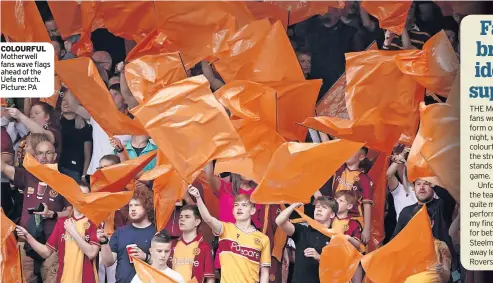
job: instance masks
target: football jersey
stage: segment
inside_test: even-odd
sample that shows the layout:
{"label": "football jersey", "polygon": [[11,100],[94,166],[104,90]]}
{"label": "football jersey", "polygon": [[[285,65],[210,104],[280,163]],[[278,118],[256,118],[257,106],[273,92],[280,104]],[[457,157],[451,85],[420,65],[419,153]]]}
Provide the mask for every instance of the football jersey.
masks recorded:
{"label": "football jersey", "polygon": [[361,242],[362,227],[359,221],[352,219],[348,217],[344,218],[340,218],[336,216],[333,220],[331,226],[331,227],[336,233],[340,233],[346,235],[348,235],[356,239],[360,242],[360,245],[358,249],[362,253],[366,251],[365,247]]}
{"label": "football jersey", "polygon": [[186,281],[191,280],[194,276],[198,282],[203,282],[204,278],[214,278],[215,276],[213,267],[212,250],[209,244],[205,241],[200,233],[195,239],[188,243],[184,241],[181,236],[175,243],[174,241],[170,257],[170,265],[172,269],[180,273]]}
{"label": "football jersey", "polygon": [[253,232],[246,233],[237,228],[235,224],[225,222],[221,222],[222,226],[221,232],[219,236],[219,247],[222,251],[220,255],[221,271],[221,283],[254,283],[259,282],[260,267],[270,267],[271,262],[270,245],[269,237],[257,230]]}
{"label": "football jersey", "polygon": [[357,170],[349,170],[345,164],[336,171],[334,180],[333,185],[333,196],[337,191],[344,190],[352,190],[356,197],[357,203],[349,212],[349,217],[362,217],[363,215],[362,210],[363,212],[362,205],[364,203],[373,203],[372,197],[373,193],[372,188],[373,184],[369,177],[361,171]]}

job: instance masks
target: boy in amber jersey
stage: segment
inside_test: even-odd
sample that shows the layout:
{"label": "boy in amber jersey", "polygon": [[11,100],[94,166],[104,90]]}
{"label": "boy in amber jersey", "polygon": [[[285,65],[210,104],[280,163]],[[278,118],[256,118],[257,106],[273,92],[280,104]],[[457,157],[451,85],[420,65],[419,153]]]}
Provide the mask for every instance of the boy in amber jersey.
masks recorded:
{"label": "boy in amber jersey", "polygon": [[201,216],[205,223],[209,225],[215,235],[219,236],[219,247],[222,251],[220,255],[221,273],[221,283],[257,283],[269,283],[269,268],[271,263],[270,246],[269,238],[264,234],[257,230],[251,223],[251,218],[256,212],[255,206],[250,200],[249,195],[240,194],[235,197],[233,212],[236,223],[232,223],[222,222],[211,216],[201,197],[197,187],[189,186],[189,194],[197,199],[197,205]]}
{"label": "boy in amber jersey", "polygon": [[172,269],[180,273],[186,281],[190,280],[194,277],[201,283],[215,283],[215,276],[213,267],[212,250],[209,244],[204,239],[202,235],[197,231],[202,221],[198,208],[194,205],[186,205],[181,209],[179,219],[179,228],[182,233],[181,237],[177,241],[173,243],[170,258],[170,265]]}

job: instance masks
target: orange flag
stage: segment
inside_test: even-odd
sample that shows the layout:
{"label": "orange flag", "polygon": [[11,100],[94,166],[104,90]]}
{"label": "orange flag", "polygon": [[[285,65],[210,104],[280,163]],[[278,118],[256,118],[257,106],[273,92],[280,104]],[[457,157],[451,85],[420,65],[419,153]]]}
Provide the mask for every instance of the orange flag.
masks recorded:
{"label": "orange flag", "polygon": [[392,149],[395,144],[398,140],[401,132],[398,126],[384,123],[399,123],[399,119],[403,119],[402,117],[398,117],[389,111],[382,109],[375,108],[368,111],[357,120],[349,120],[332,117],[309,117],[301,125],[329,134],[338,138],[361,142],[365,142],[367,147],[377,150],[385,152]]}
{"label": "orange flag", "polygon": [[416,54],[411,53],[410,57],[405,54],[396,56],[396,62],[399,69],[404,74],[412,76],[417,82],[428,90],[445,97],[449,94],[459,68],[459,60],[445,32],[442,30],[427,41],[423,46],[423,50]]}
{"label": "orange flag", "polygon": [[363,267],[366,272],[366,276],[374,282],[393,282],[397,283],[405,281],[407,277],[421,272],[426,270],[437,262],[437,258],[434,245],[434,240],[431,229],[430,220],[427,213],[426,206],[423,206],[400,233],[386,245],[364,256],[361,261]]}
{"label": "orange flag", "polygon": [[55,63],[55,71],[60,78],[84,107],[99,124],[109,136],[125,134],[138,135],[145,135],[147,134],[141,124],[118,111],[108,90],[105,84],[102,80],[93,62],[88,58],[77,58],[69,60],[59,61]]}
{"label": "orange flag", "polygon": [[253,202],[257,204],[293,203],[298,202],[308,203],[312,195],[335,173],[338,168],[358,150],[364,145],[363,143],[341,140],[337,140],[317,144],[315,143],[297,143],[291,142],[285,143],[279,147],[272,157],[265,174],[261,181],[251,196]]}
{"label": "orange flag", "polygon": [[329,229],[321,224],[315,220],[304,214],[301,209],[297,208],[295,210],[300,216],[299,220],[300,219],[307,223],[313,228],[320,232],[328,237],[331,237],[337,234],[331,229]]}
{"label": "orange flag", "polygon": [[125,68],[125,77],[128,85],[133,95],[137,100],[140,103],[152,97],[157,91],[165,86],[183,79],[187,78],[187,75],[178,52],[167,53],[156,55],[145,55],[129,62]]}
{"label": "orange flag", "polygon": [[320,282],[329,283],[345,283],[350,282],[359,264],[362,254],[346,239],[344,235],[334,235],[331,239],[328,245],[324,247],[320,256],[319,274]]}
{"label": "orange flag", "polygon": [[286,30],[288,26],[288,21],[289,13],[287,10],[282,8],[275,4],[266,2],[252,1],[244,1],[249,10],[252,14],[257,20],[268,19],[271,24],[273,24],[278,21],[280,21]]}
{"label": "orange flag", "polygon": [[17,242],[15,237],[13,233],[15,231],[16,225],[7,217],[2,209],[0,209],[1,238],[0,269],[0,274],[1,282],[6,283],[20,283],[25,282],[22,276],[21,263],[19,251],[17,246]]}
{"label": "orange flag", "polygon": [[311,2],[305,1],[269,1],[269,2],[282,8],[289,12],[289,25],[295,24],[305,20],[315,15],[322,15],[327,13],[330,8],[336,8],[340,9],[344,8],[344,1],[315,1]]}
{"label": "orange flag", "polygon": [[80,38],[72,47],[71,52],[78,57],[86,56],[88,57],[92,55],[93,51],[93,44],[91,40],[91,32],[97,28],[102,27],[101,18],[99,14],[99,8],[102,2],[90,1],[80,2],[81,20],[81,25]]}
{"label": "orange flag", "polygon": [[83,1],[47,1],[51,12],[56,23],[57,23],[57,27],[61,35],[64,39],[72,35],[81,34],[86,26],[90,26],[90,32],[103,27],[103,21],[97,14],[100,3],[86,3]]}
{"label": "orange flag", "polygon": [[84,194],[80,191],[80,188],[76,182],[71,178],[61,173],[49,166],[46,166],[41,164],[29,154],[26,154],[24,161],[24,166],[30,173],[47,184],[54,190],[60,194],[79,211],[89,218],[94,223],[99,223],[103,221],[112,213],[127,204],[133,196],[133,192],[129,191],[113,193],[105,192],[99,192]]}
{"label": "orange flag", "polygon": [[458,114],[460,110],[460,71],[458,71],[450,92],[448,96],[447,97],[446,103],[450,105],[456,109],[457,113]]}
{"label": "orange flag", "polygon": [[380,27],[383,29],[389,30],[394,33],[401,35],[405,27],[406,23],[407,16],[412,3],[412,1],[377,1],[363,0],[361,5],[367,12],[373,16],[378,19]]}
{"label": "orange flag", "polygon": [[152,152],[133,159],[127,160],[121,163],[97,170],[91,177],[91,192],[116,192],[123,191],[125,187],[149,162],[155,158],[157,152]]}
{"label": "orange flag", "polygon": [[298,125],[300,123],[304,121],[305,119],[314,115],[314,110],[319,91],[322,84],[322,80],[303,80],[295,82],[294,81],[288,82],[284,81],[264,83],[265,85],[274,89],[277,93],[277,129],[280,135],[284,137],[286,140],[295,141],[305,141],[307,129]]}
{"label": "orange flag", "polygon": [[408,177],[410,181],[414,181],[419,178],[429,180],[429,181],[447,189],[457,202],[460,202],[460,135],[459,131],[460,125],[459,115],[454,107],[445,103],[439,103],[425,106],[423,102],[420,108],[421,116],[420,128],[417,135],[410,152],[407,164],[408,170]]}
{"label": "orange flag", "polygon": [[157,269],[149,265],[143,261],[138,258],[134,257],[133,256],[134,266],[134,267],[139,278],[142,283],[178,283],[178,281],[173,280],[173,279]]}
{"label": "orange flag", "polygon": [[232,47],[228,57],[220,57],[220,60],[214,64],[218,72],[226,82],[230,82],[234,80],[247,80],[255,82],[282,81],[301,81],[305,79],[294,51],[283,27],[281,23],[277,22],[269,28],[270,25],[266,19],[261,21],[257,21],[247,26],[234,35],[227,41],[228,45]]}
{"label": "orange flag", "polygon": [[1,1],[1,32],[12,41],[17,42],[51,42],[43,21],[34,1]]}
{"label": "orange flag", "polygon": [[127,54],[126,61],[131,61],[143,56],[148,55],[158,55],[162,53],[166,53],[170,52],[168,38],[165,34],[162,29],[156,28],[146,35],[137,45],[133,47],[131,51]]}
{"label": "orange flag", "polygon": [[267,126],[261,121],[236,120],[232,121],[245,147],[246,154],[228,159],[222,159],[216,160],[215,169],[215,173],[218,174],[224,172],[231,172],[239,174],[248,179],[255,181],[256,183],[260,183],[266,171],[273,154],[285,141],[274,129]]}
{"label": "orange flag", "polygon": [[[419,115],[418,107],[420,102],[424,100],[424,88],[417,83],[412,77],[402,73],[397,66],[396,59],[399,56],[416,56],[420,54],[421,50],[387,51],[380,51],[369,51],[346,54],[346,76],[347,80],[346,95],[346,102],[349,115],[351,119],[357,120],[370,109],[377,107],[386,107],[385,112],[389,112],[399,118],[401,131],[408,136],[414,136],[417,130]],[[374,94],[378,91],[378,95]]]}
{"label": "orange flag", "polygon": [[[223,107],[216,99],[210,90],[208,80],[203,76],[196,76],[170,85],[157,92],[154,97],[132,110],[133,114],[145,127],[151,137],[163,151],[169,161],[187,183],[193,182],[193,175],[204,167],[206,163],[212,160],[237,156],[246,153],[239,137],[231,123]],[[201,140],[198,144],[197,136]]]}

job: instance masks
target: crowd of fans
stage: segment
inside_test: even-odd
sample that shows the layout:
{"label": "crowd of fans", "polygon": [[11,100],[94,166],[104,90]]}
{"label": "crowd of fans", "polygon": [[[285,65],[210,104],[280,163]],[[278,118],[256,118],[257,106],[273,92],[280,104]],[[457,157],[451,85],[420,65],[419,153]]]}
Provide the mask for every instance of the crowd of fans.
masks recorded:
{"label": "crowd of fans", "polygon": [[[28,152],[44,165],[58,163],[58,170],[77,181],[83,193],[89,193],[91,176],[97,170],[155,151],[157,147],[149,136],[108,136],[68,89],[62,87],[55,107],[38,99],[9,99],[2,101],[1,116],[2,176],[1,205],[6,215],[18,225],[16,231],[22,256],[23,275],[27,283],[47,282],[103,282],[133,283],[140,282],[129,254],[145,261],[177,282],[186,282],[194,277],[200,282],[246,283],[251,282],[319,282],[319,255],[331,239],[303,222],[290,221],[299,217],[294,210],[304,205],[298,202],[283,209],[278,205],[255,205],[249,199],[257,184],[234,173],[215,176],[213,162],[204,168],[207,181],[219,201],[218,216],[212,216],[203,200],[203,190],[200,185],[190,186],[184,199],[176,203],[175,209],[165,229],[157,232],[154,222],[152,181],[138,182],[132,199],[127,205],[116,211],[109,222],[93,223],[55,191],[23,168],[23,159]],[[322,99],[332,85],[345,71],[345,53],[364,50],[374,41],[381,50],[420,49],[429,38],[444,29],[455,51],[459,53],[459,22],[465,15],[443,16],[435,3],[426,1],[413,3],[403,34],[397,35],[381,29],[377,20],[366,12],[357,1],[349,1],[343,10],[331,9],[326,15],[318,15],[289,27],[287,32],[306,79],[324,79],[317,101]],[[431,220],[439,263],[430,267],[428,277],[410,278],[408,282],[472,282],[472,274],[461,267],[459,259],[459,206],[446,190],[422,180],[409,183],[406,174],[406,160],[410,148],[396,144],[387,171],[387,196],[385,220],[385,245],[402,230],[422,205],[426,205]],[[362,148],[342,166],[312,198],[312,202],[303,206],[305,213],[327,228],[342,232],[350,243],[361,253],[366,253],[371,229],[372,181],[366,173],[369,165],[368,148]],[[91,57],[107,87],[118,111],[125,114],[137,104],[128,87],[123,71],[124,41],[104,30],[93,33],[95,51]],[[77,57],[69,51],[79,36],[62,39],[46,5],[38,4],[59,59],[66,60]],[[188,71],[193,75],[202,74],[208,78],[213,92],[225,84],[210,65],[204,61]],[[325,141],[332,138],[316,131],[310,131],[306,141]],[[363,283],[364,272],[360,265],[352,279],[353,283]],[[284,231],[288,237],[283,243],[275,242],[277,229]],[[154,159],[142,171],[149,171],[157,165]],[[426,103],[436,103],[436,97],[426,96]]]}

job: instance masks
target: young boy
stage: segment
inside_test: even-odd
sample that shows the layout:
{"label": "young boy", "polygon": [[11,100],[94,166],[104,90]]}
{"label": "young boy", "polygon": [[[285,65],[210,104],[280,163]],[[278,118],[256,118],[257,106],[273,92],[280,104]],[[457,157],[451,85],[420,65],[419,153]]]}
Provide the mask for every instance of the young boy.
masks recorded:
{"label": "young boy", "polygon": [[[290,206],[280,213],[276,219],[276,223],[280,228],[284,230],[287,235],[292,238],[295,243],[296,248],[295,255],[296,262],[294,266],[294,272],[291,283],[319,283],[319,261],[322,250],[329,242],[330,238],[309,226],[309,228],[301,224],[294,224],[289,221],[289,217],[295,208],[302,206],[302,203],[295,203]],[[338,209],[338,205],[336,201],[323,196],[316,198],[314,203],[315,207],[314,215],[314,219],[328,229],[331,227],[332,221]]]}
{"label": "young boy", "polygon": [[[184,283],[186,282],[181,275],[177,272],[169,268],[167,264],[170,256],[171,250],[171,239],[165,231],[161,231],[152,237],[151,242],[151,247],[149,248],[150,256],[152,262],[151,266],[160,271],[178,283]],[[133,278],[130,283],[143,283],[139,277],[137,273]]]}
{"label": "young boy", "polygon": [[256,229],[251,223],[251,218],[256,212],[255,206],[250,200],[249,195],[240,194],[235,196],[233,215],[235,219],[235,223],[222,222],[211,216],[201,197],[198,189],[190,185],[189,190],[189,194],[196,198],[199,211],[202,218],[211,228],[214,234],[219,236],[219,248],[222,251],[220,255],[221,273],[221,283],[269,283],[269,269],[271,261],[270,248],[270,243],[268,237]]}
{"label": "young boy", "polygon": [[373,184],[369,177],[361,170],[360,163],[365,160],[369,150],[364,146],[348,160],[345,163],[339,170],[337,170],[334,176],[333,189],[333,195],[342,190],[348,190],[353,192],[356,197],[356,203],[349,212],[348,216],[360,222],[363,228],[361,239],[364,244],[366,244],[370,238],[371,224],[371,208],[373,203],[372,198],[373,193],[372,188]]}
{"label": "young boy", "polygon": [[[349,212],[356,204],[356,198],[355,194],[351,191],[347,190],[343,190],[336,192],[335,199],[338,204],[338,212],[333,220],[332,225],[332,230],[335,232],[344,234],[350,243],[357,249],[361,252],[365,252],[365,246],[361,243],[361,239],[362,229],[361,224],[357,221],[349,217]],[[361,265],[359,265],[352,279],[352,283],[361,283],[363,278],[363,271]]]}
{"label": "young boy", "polygon": [[[26,240],[36,252],[44,258],[48,258],[55,251],[58,255],[58,265],[59,265],[56,282],[87,283],[97,283],[97,278],[95,260],[98,254],[100,247],[96,232],[97,226],[89,220],[74,207],[72,216],[59,218],[51,235],[45,245],[40,243],[29,234],[26,229],[21,226],[17,226],[16,230],[18,237]],[[88,185],[85,181],[80,181],[79,184],[81,191],[86,194],[90,191]]]}
{"label": "young boy", "polygon": [[173,244],[170,257],[170,264],[173,270],[179,273],[188,281],[195,277],[199,283],[215,283],[215,276],[213,267],[212,250],[209,244],[204,240],[202,235],[197,231],[202,221],[198,207],[194,205],[186,205],[181,209],[179,219],[179,229],[182,233],[181,237]]}

